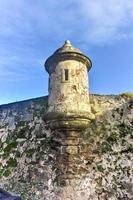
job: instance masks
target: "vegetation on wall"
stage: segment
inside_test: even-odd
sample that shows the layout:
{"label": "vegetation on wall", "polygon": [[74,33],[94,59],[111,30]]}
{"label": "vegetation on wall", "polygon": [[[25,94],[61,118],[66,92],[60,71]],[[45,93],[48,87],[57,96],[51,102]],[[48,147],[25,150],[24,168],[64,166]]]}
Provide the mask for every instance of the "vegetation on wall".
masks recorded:
{"label": "vegetation on wall", "polygon": [[[46,111],[47,107],[47,98],[42,98],[35,100],[21,109],[12,107],[15,120],[11,129],[9,126],[9,122],[4,118],[3,124],[1,124],[0,131],[1,136],[0,147],[0,171],[1,187],[2,187],[9,191],[20,194],[23,200],[27,200],[32,199],[37,200],[49,193],[49,195],[53,194],[56,182],[54,183],[56,170],[54,169],[55,163],[53,163],[53,159],[58,150],[53,150],[53,142],[51,138],[51,132],[46,127],[46,125],[43,120],[43,115]],[[83,130],[79,135],[81,139],[78,148],[82,150],[78,152],[79,155],[82,151],[79,162],[83,159],[87,172],[92,179],[95,186],[95,196],[100,198],[101,195],[106,195],[101,197],[101,199],[108,199],[115,196],[119,199],[126,198],[130,199],[131,193],[130,189],[132,185],[130,181],[132,174],[131,170],[133,149],[132,145],[133,135],[133,106],[132,97],[120,97],[115,99],[114,97],[103,98],[100,96],[94,98],[102,112],[95,113],[95,119],[91,120],[87,130]],[[30,118],[27,118],[27,112],[30,113]],[[1,115],[4,115],[5,109]]]}

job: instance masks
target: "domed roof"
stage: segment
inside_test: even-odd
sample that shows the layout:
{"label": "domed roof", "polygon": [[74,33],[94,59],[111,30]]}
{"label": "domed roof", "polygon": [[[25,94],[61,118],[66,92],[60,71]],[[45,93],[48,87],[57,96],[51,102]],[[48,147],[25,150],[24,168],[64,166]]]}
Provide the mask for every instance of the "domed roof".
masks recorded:
{"label": "domed roof", "polygon": [[68,40],[66,40],[64,45],[60,48],[56,50],[54,54],[59,53],[72,52],[83,54],[78,48],[73,47],[70,41]]}
{"label": "domed roof", "polygon": [[55,51],[45,62],[45,68],[48,73],[54,70],[54,69],[58,62],[65,60],[76,60],[81,62],[85,64],[88,70],[89,71],[92,65],[92,63],[90,59],[86,56],[78,49],[72,46],[69,40],[66,40],[64,45],[60,48]]}

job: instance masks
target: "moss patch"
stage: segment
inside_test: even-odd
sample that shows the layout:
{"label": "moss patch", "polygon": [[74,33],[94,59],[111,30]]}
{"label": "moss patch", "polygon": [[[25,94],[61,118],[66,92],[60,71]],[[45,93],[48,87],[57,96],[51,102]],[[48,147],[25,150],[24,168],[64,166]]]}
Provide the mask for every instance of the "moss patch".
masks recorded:
{"label": "moss patch", "polygon": [[133,93],[129,92],[124,92],[126,93],[122,93],[121,96],[124,97],[133,98]]}

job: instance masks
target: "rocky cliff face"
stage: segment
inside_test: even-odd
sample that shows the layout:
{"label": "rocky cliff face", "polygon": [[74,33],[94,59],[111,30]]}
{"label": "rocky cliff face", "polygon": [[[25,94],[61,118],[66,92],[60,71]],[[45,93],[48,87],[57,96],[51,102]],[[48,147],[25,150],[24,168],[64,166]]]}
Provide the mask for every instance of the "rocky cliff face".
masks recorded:
{"label": "rocky cliff face", "polygon": [[87,130],[78,132],[74,132],[66,138],[67,132],[61,133],[47,129],[43,116],[47,109],[47,97],[43,97],[31,100],[4,105],[0,106],[0,183],[0,187],[17,194],[21,195],[23,200],[69,200],[67,199],[74,200],[102,200],[133,199],[133,178],[132,174],[133,158],[133,98],[125,95],[119,96],[109,96],[91,95],[90,97],[92,112],[95,116],[88,126]]}

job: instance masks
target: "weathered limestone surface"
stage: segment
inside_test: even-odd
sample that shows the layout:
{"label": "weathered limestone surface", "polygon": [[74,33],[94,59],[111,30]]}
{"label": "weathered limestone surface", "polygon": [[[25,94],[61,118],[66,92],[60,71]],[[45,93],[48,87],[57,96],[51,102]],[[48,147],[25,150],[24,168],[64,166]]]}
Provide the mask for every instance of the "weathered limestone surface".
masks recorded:
{"label": "weathered limestone surface", "polygon": [[[57,122],[59,122],[59,116],[60,114],[60,119],[62,118],[62,114],[66,117],[70,116],[70,117],[74,119],[77,115],[77,118],[86,119],[89,118],[88,116],[90,112],[90,108],[88,88],[88,78],[87,73],[90,69],[92,65],[90,59],[86,56],[78,49],[72,46],[70,42],[70,41],[67,40],[63,46],[55,51],[46,61],[45,64],[45,68],[46,70],[49,74],[49,85],[48,108],[48,115],[46,118],[51,120],[55,120],[57,117],[54,115],[58,115],[58,119]],[[81,114],[82,116],[84,115],[85,116],[81,118]],[[68,122],[68,119],[65,121]]]}
{"label": "weathered limestone surface", "polygon": [[[89,102],[88,86],[87,73],[87,69],[86,65],[81,62],[74,60],[68,60],[64,61],[61,61],[56,67],[54,71],[50,76],[49,95],[49,107],[48,112],[66,112],[64,113],[71,112],[75,112],[77,113],[78,111],[83,112],[89,112],[90,105]],[[64,73],[63,69],[68,69],[69,71],[69,80],[65,82],[64,76],[63,78]],[[88,110],[85,109],[88,108]]]}
{"label": "weathered limestone surface", "polygon": [[132,97],[122,96],[110,96],[90,95],[90,102],[95,119],[91,120],[86,131],[82,130],[78,131],[62,132],[47,129],[43,116],[47,109],[47,97],[40,98],[22,102],[18,102],[11,104],[0,106],[0,186],[1,187],[15,194],[21,195],[23,200],[98,200],[129,200],[133,199],[133,177],[132,173],[133,159],[133,101]]}

